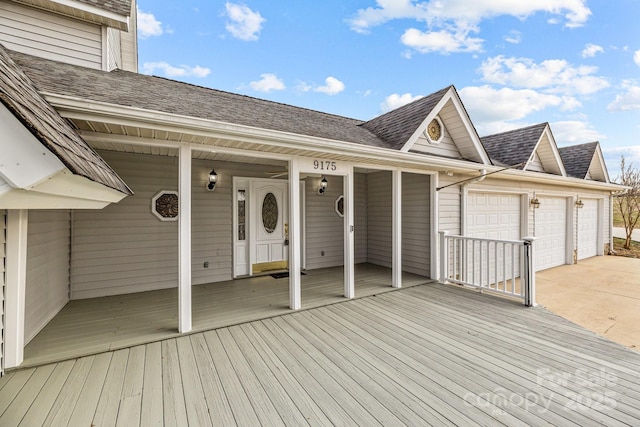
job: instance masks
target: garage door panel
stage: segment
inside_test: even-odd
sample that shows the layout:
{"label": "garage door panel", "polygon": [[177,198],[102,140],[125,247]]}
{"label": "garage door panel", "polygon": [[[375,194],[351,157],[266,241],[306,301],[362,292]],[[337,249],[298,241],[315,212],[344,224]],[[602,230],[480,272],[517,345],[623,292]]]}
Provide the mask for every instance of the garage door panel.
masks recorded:
{"label": "garage door panel", "polygon": [[[467,226],[466,234],[471,237],[483,238],[497,240],[517,240],[521,239],[520,220],[521,196],[512,194],[498,194],[469,192],[467,200]],[[483,268],[488,268],[480,279],[484,286],[504,280],[504,272],[501,267],[496,270],[496,265],[500,266],[504,265],[508,266],[506,274],[507,278],[519,276],[520,259],[517,255],[514,260],[511,250],[504,254],[500,245],[498,248],[496,261],[496,251],[492,250],[488,251],[489,260],[485,258],[488,250],[480,250],[480,245],[475,245],[474,250],[475,269],[479,272],[481,259],[483,260]],[[470,258],[467,263],[471,264]]]}
{"label": "garage door panel", "polygon": [[542,270],[565,264],[566,262],[567,220],[567,199],[559,197],[539,197],[540,202],[540,206],[535,213],[535,234],[538,239],[536,242],[536,270]]}

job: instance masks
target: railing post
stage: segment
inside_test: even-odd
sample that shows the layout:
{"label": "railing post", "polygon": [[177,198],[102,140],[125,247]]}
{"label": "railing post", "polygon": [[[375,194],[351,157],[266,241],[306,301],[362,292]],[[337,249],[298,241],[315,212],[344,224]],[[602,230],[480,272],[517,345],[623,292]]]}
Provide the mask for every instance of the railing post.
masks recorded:
{"label": "railing post", "polygon": [[450,233],[447,231],[439,231],[440,265],[440,276],[439,280],[442,284],[446,283],[447,279],[448,271],[448,242],[447,235]]}
{"label": "railing post", "polygon": [[530,307],[536,305],[535,298],[535,268],[534,243],[536,239],[535,237],[523,237],[524,245],[524,271],[522,275],[524,291],[524,305]]}

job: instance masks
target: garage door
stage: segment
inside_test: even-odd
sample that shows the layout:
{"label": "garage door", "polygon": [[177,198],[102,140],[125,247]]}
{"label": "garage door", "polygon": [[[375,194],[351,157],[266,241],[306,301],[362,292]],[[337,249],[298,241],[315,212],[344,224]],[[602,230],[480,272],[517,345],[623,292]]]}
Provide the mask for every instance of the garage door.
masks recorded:
{"label": "garage door", "polygon": [[598,228],[599,224],[598,217],[598,201],[594,199],[583,199],[584,204],[583,208],[578,209],[578,251],[577,256],[579,260],[591,257],[596,256],[598,251]]}
{"label": "garage door", "polygon": [[470,192],[468,195],[467,232],[467,236],[493,239],[514,240],[518,240],[522,237],[520,230],[520,195],[515,195],[503,194],[481,193]]}
{"label": "garage door", "polygon": [[566,264],[567,216],[567,199],[558,197],[537,197],[540,201],[540,206],[535,213],[535,235],[538,239],[535,244],[536,258],[536,270],[542,270],[561,265]]}

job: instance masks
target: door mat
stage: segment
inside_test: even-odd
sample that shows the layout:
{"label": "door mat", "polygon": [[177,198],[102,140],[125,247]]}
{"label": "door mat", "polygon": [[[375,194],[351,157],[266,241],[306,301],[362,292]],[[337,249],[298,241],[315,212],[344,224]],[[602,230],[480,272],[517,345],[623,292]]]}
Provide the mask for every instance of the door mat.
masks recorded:
{"label": "door mat", "polygon": [[[276,279],[283,278],[288,278],[289,276],[289,272],[284,272],[280,273],[277,273],[271,274],[271,278],[272,277]],[[302,275],[307,275],[303,272],[299,273]]]}

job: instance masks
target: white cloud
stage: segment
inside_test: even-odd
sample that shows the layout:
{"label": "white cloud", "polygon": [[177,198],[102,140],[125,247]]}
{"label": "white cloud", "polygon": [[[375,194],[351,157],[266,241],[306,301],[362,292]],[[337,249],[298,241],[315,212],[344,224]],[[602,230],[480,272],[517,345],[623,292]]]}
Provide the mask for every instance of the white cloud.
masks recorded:
{"label": "white cloud", "polygon": [[284,90],[286,87],[283,81],[274,74],[268,73],[264,74],[261,74],[261,79],[257,81],[253,81],[249,84],[252,89],[261,92],[269,92],[275,90]]}
{"label": "white cloud", "polygon": [[593,57],[597,54],[600,53],[604,53],[604,48],[598,45],[592,44],[590,43],[586,45],[581,54],[582,58],[588,58]]}
{"label": "white cloud", "polygon": [[341,92],[346,88],[343,82],[334,77],[330,76],[325,79],[325,86],[320,86],[315,88],[314,91],[324,93],[328,95],[335,95]]}
{"label": "white cloud", "polygon": [[258,34],[261,30],[266,19],[261,16],[259,12],[252,11],[249,7],[242,5],[227,2],[225,5],[227,14],[230,21],[226,23],[226,29],[235,37],[242,40],[249,41],[258,40]]}
{"label": "white cloud", "polygon": [[614,180],[620,175],[620,164],[621,156],[625,156],[625,162],[627,165],[631,164],[635,167],[640,167],[640,145],[631,145],[629,146],[623,146],[607,148],[602,147],[602,149],[611,179]]}
{"label": "white cloud", "polygon": [[612,112],[640,110],[640,85],[636,82],[632,80],[627,80],[622,83],[623,93],[618,94],[613,102],[608,105],[607,110]]}
{"label": "white cloud", "polygon": [[507,58],[500,55],[484,61],[479,69],[482,75],[483,81],[496,84],[513,86],[519,88],[543,89],[549,93],[554,93],[588,95],[610,86],[605,78],[593,75],[598,71],[598,67],[581,65],[574,67],[565,60],[553,59],[536,63],[532,60],[527,58]]}
{"label": "white cloud", "polygon": [[[566,101],[560,96],[541,93],[531,89],[524,89],[516,90],[509,88],[496,89],[488,85],[477,87],[473,86],[464,88],[459,91],[461,98],[473,121],[479,127],[487,127],[493,122],[508,122],[522,119],[531,114],[552,107],[562,107]],[[508,126],[504,123],[500,126]]]}
{"label": "white cloud", "polygon": [[395,93],[386,97],[380,107],[383,112],[387,112],[400,107],[423,97],[422,95],[418,95],[414,96],[410,93],[400,94]]}
{"label": "white cloud", "polygon": [[472,30],[457,30],[455,33],[445,29],[438,31],[431,31],[423,32],[414,28],[409,28],[401,37],[401,42],[405,45],[420,53],[438,52],[444,54],[459,52],[478,52],[482,50],[482,44],[483,40],[479,38],[470,37],[469,34]]}
{"label": "white cloud", "polygon": [[515,44],[519,44],[521,42],[522,38],[521,32],[520,32],[516,30],[511,30],[508,34],[504,36],[504,40],[508,42],[509,43]]}
{"label": "white cloud", "polygon": [[640,68],[640,50],[636,50],[634,54],[634,61]]}
{"label": "white cloud", "polygon": [[594,129],[591,126],[587,121],[558,121],[550,124],[550,125],[554,138],[559,146],[566,145],[570,145],[583,143],[600,140],[605,138],[605,136]]}
{"label": "white cloud", "polygon": [[138,35],[143,39],[153,36],[159,36],[163,34],[162,23],[156,19],[152,13],[147,13],[137,8],[137,27]]}
{"label": "white cloud", "polygon": [[162,62],[145,62],[142,67],[142,72],[145,74],[154,74],[158,69],[165,77],[186,77],[190,76],[194,77],[203,78],[209,75],[211,71],[209,68],[202,67],[197,65],[194,67],[186,66],[188,65],[173,66],[164,61]]}
{"label": "white cloud", "polygon": [[[474,52],[481,49],[482,40],[468,36],[483,20],[500,16],[513,16],[523,19],[533,14],[542,13],[553,15],[553,19],[559,22],[558,17],[564,17],[566,27],[574,28],[584,25],[592,13],[586,5],[586,0],[555,0],[533,1],[511,0],[446,0],[427,0],[423,1],[407,0],[376,0],[376,6],[358,10],[354,17],[348,21],[352,30],[362,33],[367,33],[374,27],[395,19],[410,19],[425,23],[428,31],[421,31],[411,28],[405,32],[403,39],[413,43],[407,46],[416,47],[419,52]],[[444,50],[450,46],[453,50]]]}

